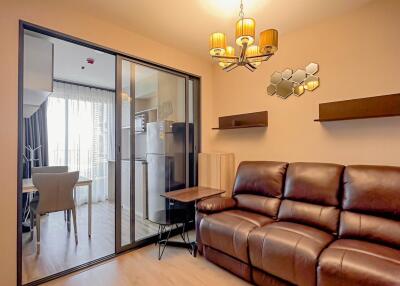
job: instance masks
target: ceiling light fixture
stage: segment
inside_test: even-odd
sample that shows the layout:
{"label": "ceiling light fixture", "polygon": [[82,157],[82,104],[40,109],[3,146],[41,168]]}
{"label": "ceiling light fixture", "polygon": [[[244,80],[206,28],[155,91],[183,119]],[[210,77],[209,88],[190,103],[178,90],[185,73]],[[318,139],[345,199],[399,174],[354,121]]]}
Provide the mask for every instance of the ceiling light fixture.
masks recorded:
{"label": "ceiling light fixture", "polygon": [[219,32],[211,34],[209,40],[209,52],[213,59],[217,60],[220,66],[227,72],[232,70],[239,66],[243,66],[253,72],[263,61],[267,61],[278,49],[278,31],[274,29],[263,30],[260,34],[259,45],[254,44],[255,40],[255,20],[252,18],[245,18],[243,10],[243,1],[241,0],[240,6],[239,19],[236,24],[236,43],[241,49],[240,54],[236,57],[234,48],[227,45],[226,34]]}

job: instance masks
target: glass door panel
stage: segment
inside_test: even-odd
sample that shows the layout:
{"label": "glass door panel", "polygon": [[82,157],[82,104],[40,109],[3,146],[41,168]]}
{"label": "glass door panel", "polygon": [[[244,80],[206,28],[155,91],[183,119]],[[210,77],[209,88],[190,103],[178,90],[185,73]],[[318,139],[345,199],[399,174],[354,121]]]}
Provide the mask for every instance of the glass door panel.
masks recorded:
{"label": "glass door panel", "polygon": [[186,167],[185,146],[186,142],[185,77],[165,72],[135,63],[135,120],[136,124],[135,137],[135,235],[135,241],[139,241],[153,235],[157,234],[158,227],[155,223],[160,212],[172,207],[167,200],[161,197],[162,193],[186,187]]}
{"label": "glass door panel", "polygon": [[117,215],[120,222],[119,237],[119,250],[123,250],[157,234],[158,232],[157,218],[160,213],[168,209],[182,206],[172,204],[160,195],[166,192],[181,189],[189,185],[188,172],[188,134],[189,125],[187,105],[187,98],[189,82],[188,77],[137,63],[123,58],[119,58],[119,64],[120,75],[117,82],[120,105],[120,134],[119,139],[120,153],[118,197],[119,201]]}
{"label": "glass door panel", "polygon": [[134,102],[133,103],[134,92],[132,84],[134,81],[134,69],[129,61],[123,60],[121,62],[122,73],[121,82],[121,135],[120,148],[121,157],[120,170],[120,206],[121,214],[120,212],[121,224],[121,246],[123,247],[132,243],[133,243],[132,226],[133,213],[132,208],[133,208],[132,199],[132,176],[134,176],[134,169],[132,168],[133,162],[133,158],[131,150],[135,150],[131,147],[134,143],[134,138],[132,135],[132,125],[131,110],[133,110]]}

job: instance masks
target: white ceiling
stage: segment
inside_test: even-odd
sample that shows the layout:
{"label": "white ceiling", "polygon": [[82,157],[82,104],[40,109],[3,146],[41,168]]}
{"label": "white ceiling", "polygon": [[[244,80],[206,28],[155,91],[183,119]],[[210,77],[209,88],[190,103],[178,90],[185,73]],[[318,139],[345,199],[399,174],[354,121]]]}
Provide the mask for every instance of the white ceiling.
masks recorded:
{"label": "white ceiling", "polygon": [[[46,39],[54,44],[54,79],[84,84],[102,88],[115,89],[115,56],[92,49],[65,41],[56,38],[50,37],[30,31],[26,31],[26,33],[35,37]],[[135,92],[136,98],[147,98],[152,96],[157,89],[158,81],[158,70],[139,65],[135,65]],[[131,65],[128,61],[123,61],[122,70],[122,84],[125,91],[129,90]],[[87,58],[93,58],[95,62],[92,64],[87,63]]]}
{"label": "white ceiling", "polygon": [[[95,86],[100,88],[115,89],[115,56],[92,49],[55,38],[34,32],[26,30],[25,33],[35,37],[46,39],[54,44],[54,77],[55,79]],[[94,64],[87,64],[87,58],[92,58],[95,60]]]}
{"label": "white ceiling", "polygon": [[[54,78],[56,79],[80,83],[112,89],[115,89],[115,56],[97,51],[89,48],[54,38],[49,38],[54,44]],[[94,64],[88,64],[86,61],[87,58],[92,58],[95,60]]]}
{"label": "white ceiling", "polygon": [[[240,0],[154,0],[150,1],[136,0],[116,0],[112,1],[106,0],[69,0],[67,5],[96,17],[104,19],[167,45],[177,47],[189,53],[193,53],[206,57],[208,53],[208,37],[210,33],[217,31],[225,32],[233,45],[234,24],[238,17]],[[306,27],[327,18],[336,16],[358,8],[372,0],[243,0],[245,15],[256,19],[256,26],[257,32],[269,28],[276,28],[282,34]]]}
{"label": "white ceiling", "polygon": [[[206,58],[208,54],[208,37],[211,32],[221,31],[226,33],[233,45],[234,25],[238,17],[240,0],[155,0],[151,1],[135,0],[69,0],[66,4],[85,13],[101,18],[157,41]],[[276,28],[282,34],[300,29],[327,18],[336,16],[358,8],[373,0],[243,0],[245,15],[256,19],[256,32],[269,28]],[[95,50],[53,38],[48,38],[54,45],[54,78],[59,79],[113,89],[115,88],[115,57]],[[154,89],[156,78],[155,72],[150,69],[140,67],[136,72],[137,82],[146,82],[143,92],[137,92],[144,96]],[[85,62],[88,57],[93,58],[96,62],[92,65]]]}

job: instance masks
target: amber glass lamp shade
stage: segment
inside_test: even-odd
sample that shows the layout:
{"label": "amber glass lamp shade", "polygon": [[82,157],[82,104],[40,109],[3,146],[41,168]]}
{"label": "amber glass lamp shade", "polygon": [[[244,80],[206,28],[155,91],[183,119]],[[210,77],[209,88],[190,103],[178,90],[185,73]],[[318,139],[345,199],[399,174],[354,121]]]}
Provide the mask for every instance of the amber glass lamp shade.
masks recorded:
{"label": "amber glass lamp shade", "polygon": [[227,46],[225,52],[224,56],[229,57],[234,57],[235,55],[235,49],[233,47],[229,46]]}
{"label": "amber glass lamp shade", "polygon": [[[246,50],[246,57],[252,57],[261,56],[261,54],[258,46],[256,45],[250,45]],[[249,60],[252,65],[258,66],[262,63],[258,61],[252,61],[250,58]]]}
{"label": "amber glass lamp shade", "polygon": [[211,56],[220,56],[225,54],[226,44],[226,37],[224,33],[214,33],[210,35],[209,42],[209,51]]}
{"label": "amber glass lamp shade", "polygon": [[236,26],[236,41],[237,45],[242,46],[245,44],[250,45],[254,43],[255,33],[255,20],[251,18],[242,18],[237,21]]}
{"label": "amber glass lamp shade", "polygon": [[272,54],[276,52],[278,48],[278,31],[274,29],[267,29],[269,30],[265,30],[260,33],[260,38],[259,42],[260,52],[264,54]]}

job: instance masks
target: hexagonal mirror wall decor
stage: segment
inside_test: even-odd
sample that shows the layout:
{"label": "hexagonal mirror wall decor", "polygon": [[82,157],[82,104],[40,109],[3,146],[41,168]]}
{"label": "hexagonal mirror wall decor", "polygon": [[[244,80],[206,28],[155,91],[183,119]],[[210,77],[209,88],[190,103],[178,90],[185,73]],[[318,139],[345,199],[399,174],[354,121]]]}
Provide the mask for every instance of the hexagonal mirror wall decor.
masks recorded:
{"label": "hexagonal mirror wall decor", "polygon": [[310,63],[310,64],[306,66],[306,73],[310,75],[313,75],[318,72],[319,68],[318,64],[314,63]]}
{"label": "hexagonal mirror wall decor", "polygon": [[282,74],[282,78],[286,80],[290,79],[292,76],[292,71],[291,69],[287,69],[283,71]]}
{"label": "hexagonal mirror wall decor", "polygon": [[307,90],[312,91],[316,89],[319,85],[319,78],[316,76],[312,75],[312,76],[307,77],[304,83],[304,88]]}
{"label": "hexagonal mirror wall decor", "polygon": [[271,96],[275,94],[277,89],[277,86],[273,84],[272,84],[267,87],[267,91],[268,95],[272,95]]}
{"label": "hexagonal mirror wall decor", "polygon": [[278,72],[274,72],[271,76],[271,84],[277,85],[282,79],[282,73]]}
{"label": "hexagonal mirror wall decor", "polygon": [[299,96],[303,94],[305,90],[304,85],[296,83],[295,83],[293,87],[293,94],[297,96]]}
{"label": "hexagonal mirror wall decor", "polygon": [[267,94],[271,96],[276,95],[281,98],[285,99],[293,94],[297,96],[301,96],[306,90],[310,91],[314,91],[320,84],[319,77],[315,75],[319,70],[319,65],[315,63],[310,63],[303,69],[297,69],[294,73],[292,69],[286,69],[281,72],[274,72],[271,76],[270,80],[270,84],[267,88]]}
{"label": "hexagonal mirror wall decor", "polygon": [[282,98],[286,98],[290,96],[293,92],[293,82],[285,79],[281,81],[277,86],[276,94],[280,97]]}

